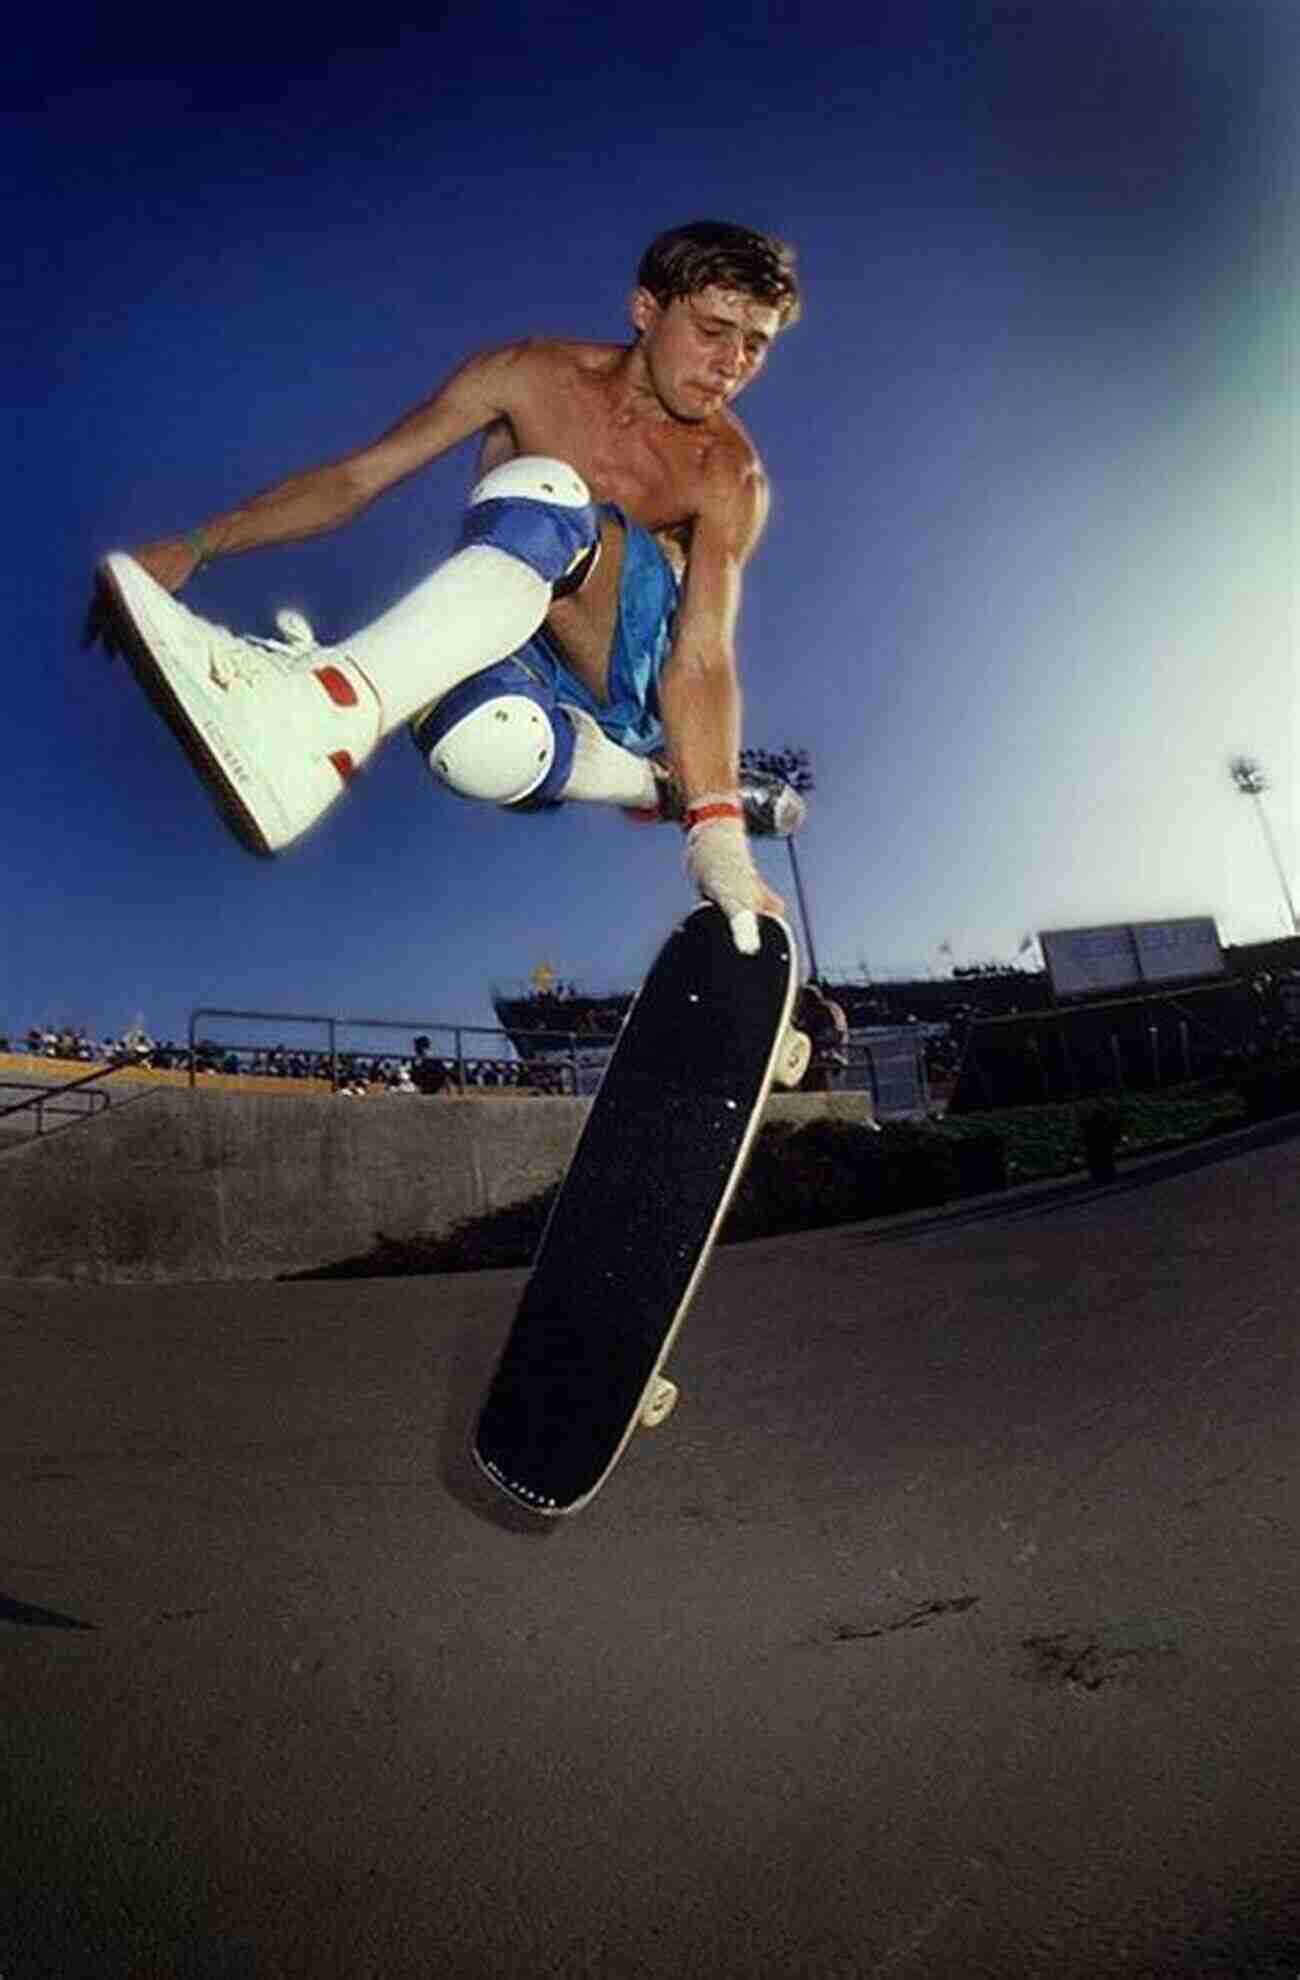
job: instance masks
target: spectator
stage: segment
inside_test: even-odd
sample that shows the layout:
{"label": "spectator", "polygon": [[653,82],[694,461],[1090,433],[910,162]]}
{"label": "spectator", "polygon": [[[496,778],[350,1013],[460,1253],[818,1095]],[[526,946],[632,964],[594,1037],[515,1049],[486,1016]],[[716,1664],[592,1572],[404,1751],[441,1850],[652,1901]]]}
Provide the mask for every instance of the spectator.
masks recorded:
{"label": "spectator", "polygon": [[123,1034],[122,1045],[130,1062],[139,1065],[147,1065],[150,1061],[153,1048],[153,1042],[145,1030],[141,1019],[137,1019]]}
{"label": "spectator", "polygon": [[443,1093],[450,1083],[446,1067],[442,1061],[433,1059],[430,1055],[430,1040],[425,1034],[414,1039],[414,1058],[410,1067],[410,1079],[415,1089],[423,1095],[434,1095]]}
{"label": "spectator", "polygon": [[844,1010],[814,981],[810,980],[800,993],[795,1006],[795,1024],[809,1035],[812,1046],[811,1064],[800,1086],[804,1092],[826,1092],[836,1089],[848,1060],[848,1026]]}

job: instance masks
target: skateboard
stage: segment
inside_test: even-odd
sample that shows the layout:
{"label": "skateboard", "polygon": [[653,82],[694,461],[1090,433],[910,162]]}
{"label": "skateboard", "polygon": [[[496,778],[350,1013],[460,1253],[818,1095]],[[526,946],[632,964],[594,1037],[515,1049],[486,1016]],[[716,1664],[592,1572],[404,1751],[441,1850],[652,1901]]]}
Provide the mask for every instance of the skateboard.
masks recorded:
{"label": "skateboard", "polygon": [[707,904],[690,913],[663,945],[625,1020],[549,1219],[477,1426],[472,1452],[487,1477],[514,1502],[546,1516],[567,1515],[590,1503],[639,1426],[662,1423],[677,1400],[677,1387],[660,1372],[703,1273],[756,1132],[772,1084],[796,1086],[808,1067],[811,1044],[791,1023],[798,973],[797,945],[783,919],[763,914],[757,955],[740,954],[721,910]]}

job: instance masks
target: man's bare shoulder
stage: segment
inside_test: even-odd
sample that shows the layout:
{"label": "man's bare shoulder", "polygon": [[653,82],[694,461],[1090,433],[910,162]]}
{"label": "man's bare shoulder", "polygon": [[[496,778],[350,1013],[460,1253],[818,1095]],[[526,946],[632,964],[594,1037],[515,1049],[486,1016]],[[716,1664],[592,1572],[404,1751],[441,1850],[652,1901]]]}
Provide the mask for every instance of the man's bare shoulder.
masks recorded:
{"label": "man's bare shoulder", "polygon": [[743,510],[765,513],[769,490],[766,472],[755,442],[743,424],[730,409],[724,409],[709,422],[708,436],[699,449],[700,488],[703,509],[725,509],[736,503]]}
{"label": "man's bare shoulder", "polygon": [[717,448],[720,464],[742,481],[753,479],[765,479],[765,472],[757,446],[747,428],[731,409],[727,408],[715,416],[717,429]]}
{"label": "man's bare shoulder", "polygon": [[563,380],[596,382],[608,376],[616,367],[624,353],[620,345],[551,338],[527,337],[480,352],[477,362],[513,378],[517,384],[527,386],[537,383],[554,384]]}
{"label": "man's bare shoulder", "polygon": [[758,451],[743,423],[727,408],[709,420],[707,438],[701,433],[693,491],[691,541],[692,555],[698,547],[702,530],[715,544],[722,544],[743,564],[758,546],[766,524],[770,503],[769,483]]}

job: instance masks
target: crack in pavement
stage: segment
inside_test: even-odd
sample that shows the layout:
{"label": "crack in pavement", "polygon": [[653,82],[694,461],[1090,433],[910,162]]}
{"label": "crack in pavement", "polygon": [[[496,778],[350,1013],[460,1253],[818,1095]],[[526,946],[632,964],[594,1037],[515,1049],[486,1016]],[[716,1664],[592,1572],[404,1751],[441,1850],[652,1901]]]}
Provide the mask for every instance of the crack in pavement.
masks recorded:
{"label": "crack in pavement", "polygon": [[833,1625],[832,1640],[839,1643],[869,1641],[904,1630],[920,1628],[946,1615],[964,1613],[977,1605],[980,1599],[976,1594],[947,1599],[937,1599],[911,1608],[895,1618],[869,1626],[846,1622]]}

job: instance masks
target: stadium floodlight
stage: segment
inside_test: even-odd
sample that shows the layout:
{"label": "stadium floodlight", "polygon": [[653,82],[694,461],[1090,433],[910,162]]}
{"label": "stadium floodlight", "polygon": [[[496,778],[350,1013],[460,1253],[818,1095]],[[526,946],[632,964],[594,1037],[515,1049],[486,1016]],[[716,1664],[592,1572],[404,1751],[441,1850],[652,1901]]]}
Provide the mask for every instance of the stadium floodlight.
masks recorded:
{"label": "stadium floodlight", "polygon": [[1255,759],[1242,756],[1230,759],[1229,772],[1235,787],[1241,795],[1253,799],[1263,833],[1282,891],[1292,932],[1300,935],[1300,927],[1285,870],[1263,802],[1263,795],[1270,787],[1262,766]]}

